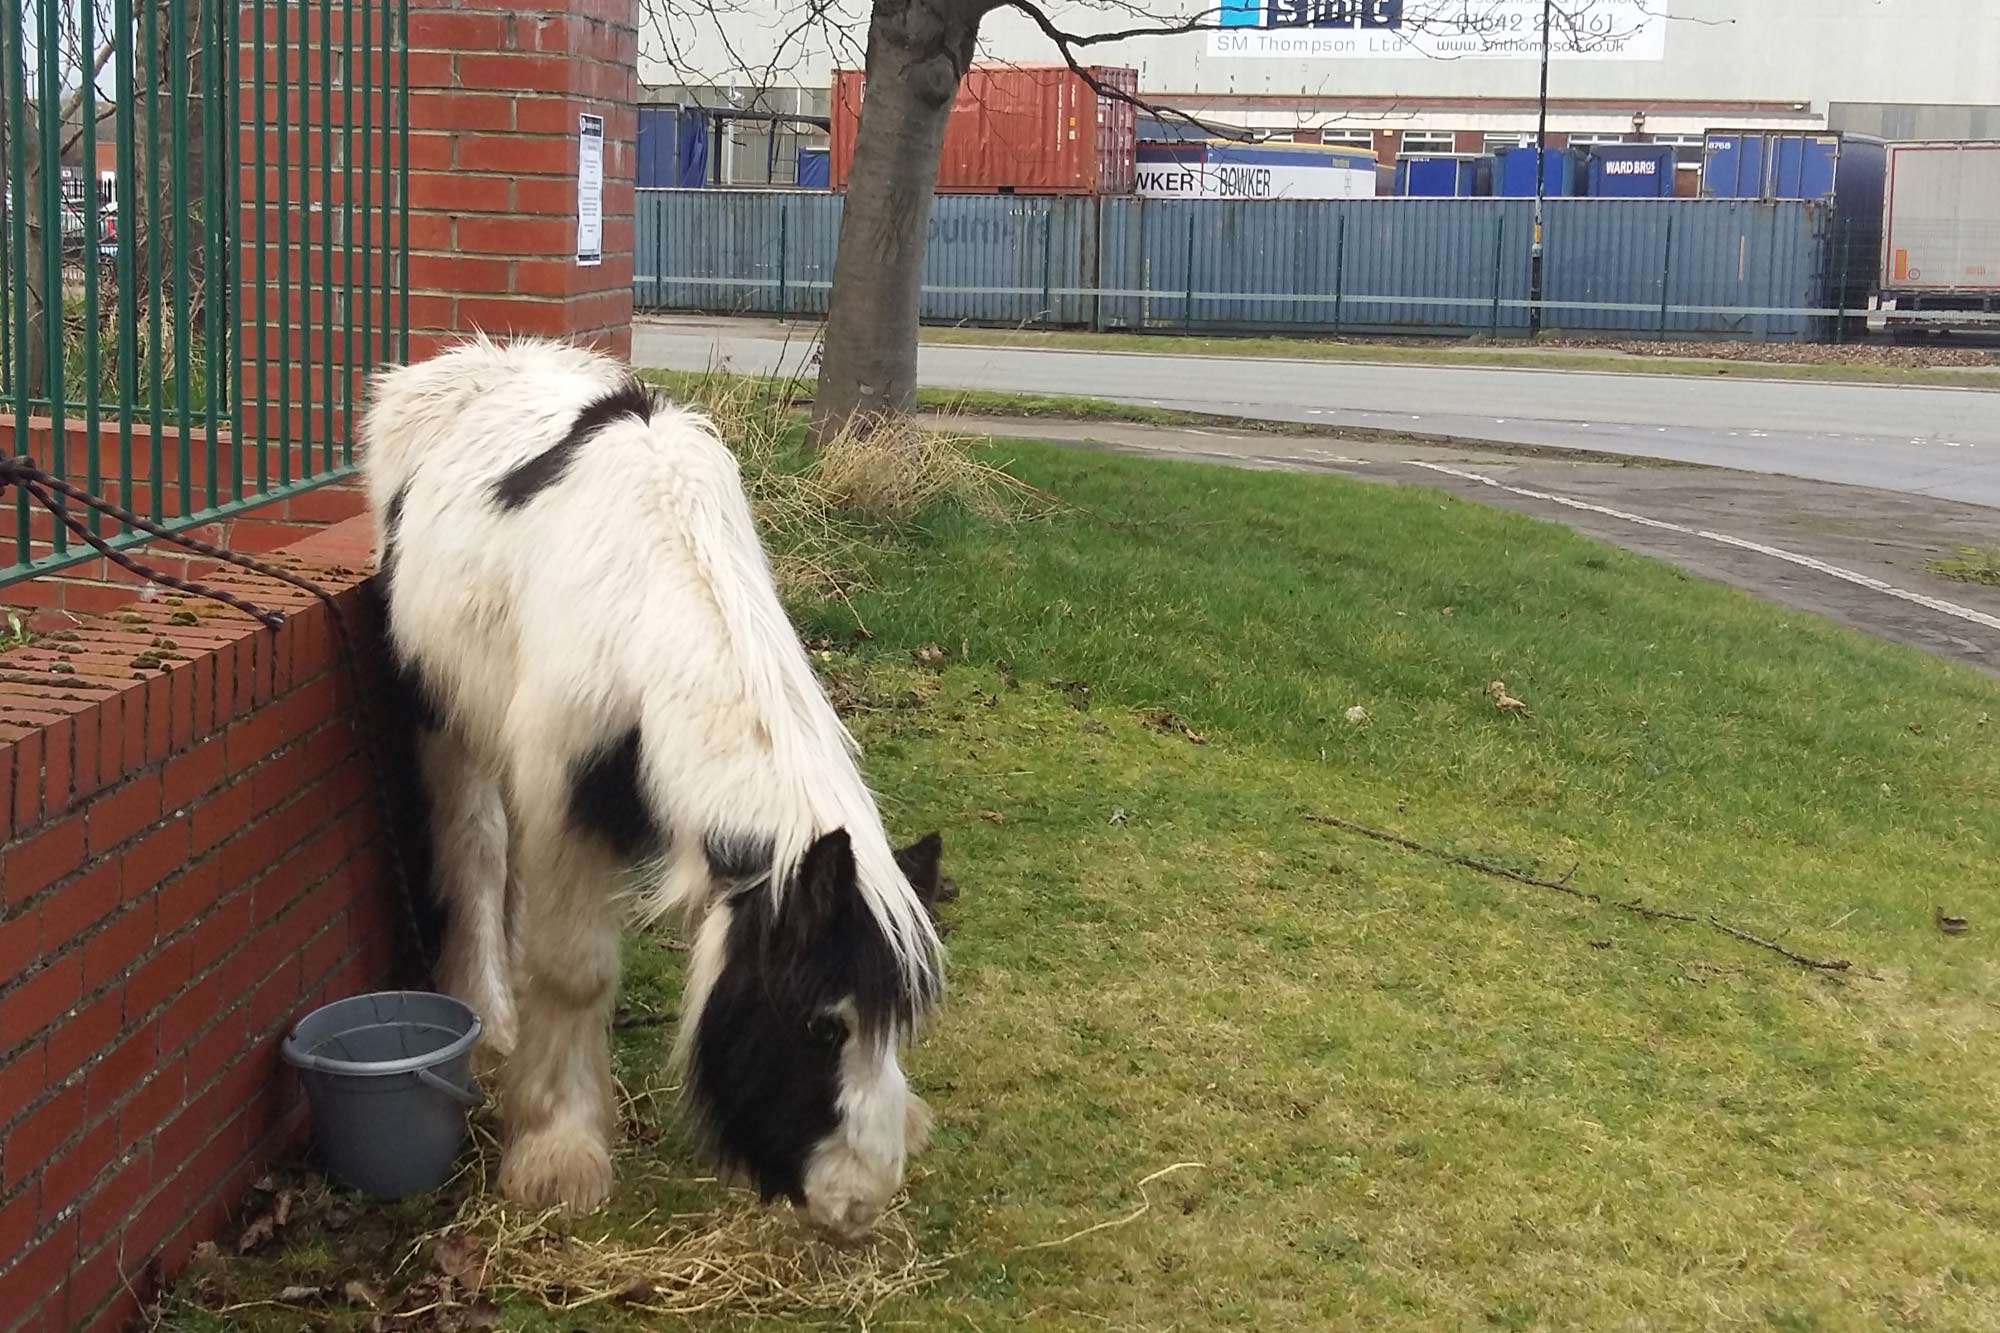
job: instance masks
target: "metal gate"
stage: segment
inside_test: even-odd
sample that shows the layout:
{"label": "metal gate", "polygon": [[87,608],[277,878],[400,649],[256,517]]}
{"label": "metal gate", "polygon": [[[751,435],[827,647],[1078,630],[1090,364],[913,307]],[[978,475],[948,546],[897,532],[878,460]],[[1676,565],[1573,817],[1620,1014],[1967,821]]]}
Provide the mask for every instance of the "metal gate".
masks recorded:
{"label": "metal gate", "polygon": [[[44,468],[177,531],[227,516],[352,472],[351,422],[368,369],[407,350],[407,0],[0,0],[0,334],[0,451],[30,454]],[[20,496],[0,517],[0,586],[95,556]],[[116,547],[147,539],[93,513],[87,522]]]}

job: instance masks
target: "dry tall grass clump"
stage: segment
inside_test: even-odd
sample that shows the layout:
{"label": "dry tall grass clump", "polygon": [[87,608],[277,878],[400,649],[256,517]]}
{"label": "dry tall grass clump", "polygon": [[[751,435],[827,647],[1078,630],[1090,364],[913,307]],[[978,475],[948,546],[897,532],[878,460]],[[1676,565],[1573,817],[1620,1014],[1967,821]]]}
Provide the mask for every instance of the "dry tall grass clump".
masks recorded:
{"label": "dry tall grass clump", "polygon": [[996,523],[1020,522],[1049,509],[1048,497],[977,457],[970,439],[900,421],[843,433],[816,452],[805,445],[799,402],[809,387],[804,381],[767,379],[714,372],[670,377],[669,391],[676,399],[705,412],[741,462],[744,482],[783,597],[790,604],[844,599],[863,580],[868,552],[880,541],[880,525],[899,526],[940,505],[951,505]]}
{"label": "dry tall grass clump", "polygon": [[1005,522],[1020,518],[1040,507],[1040,495],[1007,473],[975,458],[966,438],[922,427],[914,421],[900,420],[878,425],[868,431],[846,430],[820,448],[812,467],[823,488],[841,508],[875,520],[901,524],[941,500],[952,503],[989,520]]}

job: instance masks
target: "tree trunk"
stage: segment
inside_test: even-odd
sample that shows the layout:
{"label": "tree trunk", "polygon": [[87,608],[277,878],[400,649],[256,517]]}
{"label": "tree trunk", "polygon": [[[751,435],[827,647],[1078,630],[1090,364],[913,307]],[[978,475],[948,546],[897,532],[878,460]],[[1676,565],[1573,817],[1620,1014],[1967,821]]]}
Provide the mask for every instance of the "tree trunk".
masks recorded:
{"label": "tree trunk", "polygon": [[845,202],[812,424],[812,439],[817,446],[850,427],[864,429],[907,411],[914,400],[920,289],[926,238],[947,120],[959,83],[970,63],[984,6],[974,0],[875,0],[870,24],[865,92]]}

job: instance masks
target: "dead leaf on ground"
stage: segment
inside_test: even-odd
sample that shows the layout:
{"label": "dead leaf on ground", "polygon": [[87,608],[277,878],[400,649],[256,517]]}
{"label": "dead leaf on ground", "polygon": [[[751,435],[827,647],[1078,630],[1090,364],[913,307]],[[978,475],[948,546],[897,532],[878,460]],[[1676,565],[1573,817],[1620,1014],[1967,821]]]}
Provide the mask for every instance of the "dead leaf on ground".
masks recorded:
{"label": "dead leaf on ground", "polygon": [[361,1279],[350,1279],[341,1286],[340,1293],[342,1298],[347,1304],[373,1310],[379,1309],[382,1304],[382,1296]]}
{"label": "dead leaf on ground", "polygon": [[983,810],[978,814],[982,820],[996,826],[1004,824],[1004,817],[1002,813],[996,810]]}
{"label": "dead leaf on ground", "polygon": [[1487,686],[1485,691],[1493,700],[1497,710],[1504,713],[1518,713],[1525,716],[1531,715],[1527,706],[1523,701],[1509,694],[1504,681],[1496,679]]}
{"label": "dead leaf on ground", "polygon": [[436,1270],[451,1279],[469,1293],[477,1293],[483,1284],[486,1252],[484,1242],[476,1236],[466,1234],[452,1235],[439,1242],[434,1251],[433,1259]]}
{"label": "dead leaf on ground", "polygon": [[1969,920],[1962,916],[1949,915],[1938,909],[1935,918],[1939,929],[1946,934],[1955,935],[1967,933],[1969,929]]}
{"label": "dead leaf on ground", "polygon": [[944,649],[938,645],[933,643],[921,646],[914,653],[915,658],[918,663],[925,666],[934,666],[942,664],[946,659],[947,655]]}
{"label": "dead leaf on ground", "polygon": [[1207,745],[1208,737],[1203,733],[1195,730],[1170,709],[1156,709],[1142,715],[1144,723],[1164,735],[1179,734],[1191,743],[1197,745]]}
{"label": "dead leaf on ground", "polygon": [[297,1304],[322,1301],[328,1293],[328,1288],[321,1286],[292,1285],[282,1288],[274,1299],[281,1304]]}
{"label": "dead leaf on ground", "polygon": [[277,1228],[275,1213],[266,1212],[245,1226],[239,1237],[236,1248],[239,1254],[248,1254],[268,1244],[275,1236]]}

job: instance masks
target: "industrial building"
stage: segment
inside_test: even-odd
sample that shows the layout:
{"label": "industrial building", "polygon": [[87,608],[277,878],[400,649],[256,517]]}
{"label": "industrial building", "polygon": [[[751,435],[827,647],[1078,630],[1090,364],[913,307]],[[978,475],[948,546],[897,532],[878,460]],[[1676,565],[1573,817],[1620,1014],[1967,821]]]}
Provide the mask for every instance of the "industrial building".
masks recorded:
{"label": "industrial building", "polygon": [[[1893,139],[2000,138],[2000,4],[1987,0],[1563,0],[1550,73],[1548,124],[1552,146],[1634,141],[1672,146],[1689,172],[1699,165],[1703,133],[1710,129],[1842,129]],[[1369,148],[1384,164],[1418,153],[1484,153],[1533,140],[1539,111],[1540,0],[1219,0],[1160,0],[1142,9],[1169,23],[1190,13],[1221,13],[1218,29],[1089,46],[1090,63],[1134,67],[1143,99],[1202,119],[1282,140]],[[643,101],[718,112],[678,133],[701,135],[701,176],[674,183],[789,184],[799,179],[799,156],[823,145],[834,71],[858,66],[868,7],[857,0],[836,0],[825,24],[800,26],[801,0],[742,0],[725,14],[642,28],[640,62]],[[980,61],[1047,64],[1060,56],[1024,16],[1000,9],[986,20]],[[1053,3],[1054,21],[1080,34],[1131,28],[1136,7]],[[1471,13],[1481,30],[1454,29],[1450,16]]]}

